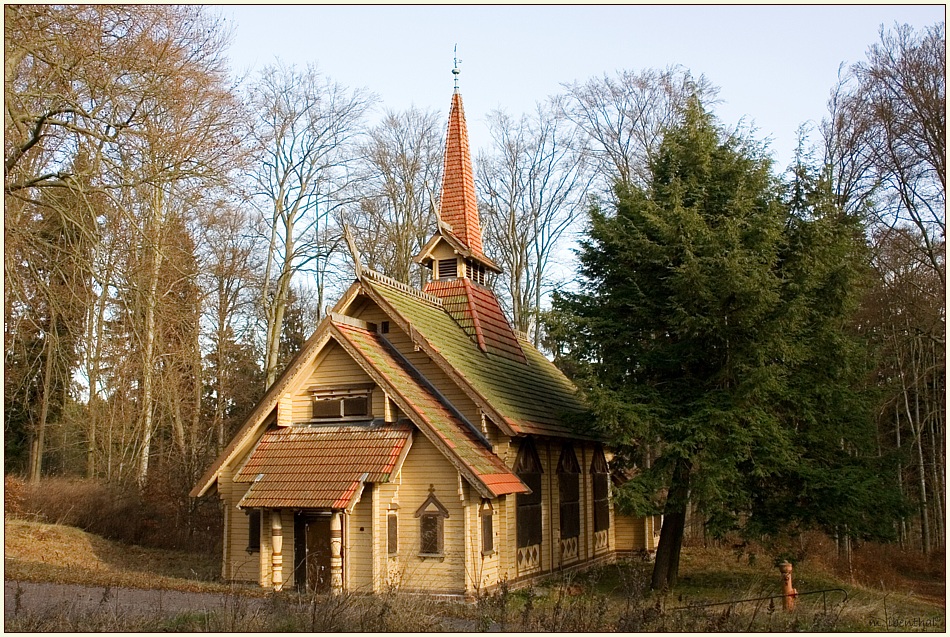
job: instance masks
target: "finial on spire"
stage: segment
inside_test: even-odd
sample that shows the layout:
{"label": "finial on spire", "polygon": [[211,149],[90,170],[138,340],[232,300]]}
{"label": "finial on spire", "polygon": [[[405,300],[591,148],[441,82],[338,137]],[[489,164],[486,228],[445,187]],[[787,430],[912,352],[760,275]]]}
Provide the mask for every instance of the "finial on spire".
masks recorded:
{"label": "finial on spire", "polygon": [[457,58],[457,42],[454,48],[454,56],[453,61],[454,65],[452,71],[454,78],[454,89],[456,93],[459,90],[458,79],[460,72],[459,66],[462,61]]}

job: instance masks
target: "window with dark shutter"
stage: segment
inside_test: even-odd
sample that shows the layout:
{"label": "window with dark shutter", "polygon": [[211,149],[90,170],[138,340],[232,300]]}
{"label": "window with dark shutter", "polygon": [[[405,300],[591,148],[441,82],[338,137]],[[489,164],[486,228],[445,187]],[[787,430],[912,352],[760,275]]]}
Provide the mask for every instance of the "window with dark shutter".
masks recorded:
{"label": "window with dark shutter", "polygon": [[396,555],[398,552],[398,518],[396,512],[390,512],[387,516],[387,535],[388,555]]}
{"label": "window with dark shutter", "polygon": [[493,509],[490,502],[485,499],[479,511],[479,515],[481,520],[482,542],[482,554],[487,555],[493,553]]}
{"label": "window with dark shutter", "polygon": [[561,455],[558,466],[560,538],[565,539],[580,537],[580,469],[572,446],[567,444],[562,447]]}
{"label": "window with dark shutter", "polygon": [[261,532],[261,511],[258,509],[252,509],[245,512],[248,514],[248,540],[247,553],[260,552]]}
{"label": "window with dark shutter", "polygon": [[531,489],[531,494],[517,494],[517,533],[518,547],[523,548],[534,545],[540,545],[542,538],[542,467],[533,442],[529,437],[522,442],[515,465],[515,472],[525,485]]}
{"label": "window with dark shutter", "polygon": [[362,416],[366,416],[369,412],[368,406],[369,406],[368,396],[367,395],[343,399],[343,417]]}
{"label": "window with dark shutter", "polygon": [[415,517],[420,519],[420,556],[442,556],[444,548],[443,540],[444,530],[444,519],[449,517],[448,511],[435,495],[434,485],[430,485],[428,497],[415,513]]}
{"label": "window with dark shutter", "polygon": [[328,388],[313,389],[312,420],[350,419],[354,420],[371,418],[371,404],[372,388],[364,386]]}
{"label": "window with dark shutter", "polygon": [[437,514],[425,514],[421,516],[420,525],[421,542],[420,547],[420,553],[424,555],[440,555],[442,552],[442,517]]}
{"label": "window with dark shutter", "polygon": [[590,470],[593,482],[594,528],[595,532],[607,530],[609,526],[609,471],[602,447],[598,447],[595,451]]}

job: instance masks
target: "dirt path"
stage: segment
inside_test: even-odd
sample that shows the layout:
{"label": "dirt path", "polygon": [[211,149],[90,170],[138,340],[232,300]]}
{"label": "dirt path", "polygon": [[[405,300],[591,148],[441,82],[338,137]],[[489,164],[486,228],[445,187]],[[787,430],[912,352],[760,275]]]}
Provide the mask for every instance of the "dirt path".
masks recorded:
{"label": "dirt path", "polygon": [[5,581],[4,592],[4,618],[11,618],[20,612],[38,614],[61,611],[86,612],[100,610],[128,615],[155,616],[170,616],[186,611],[214,610],[241,605],[245,608],[263,604],[267,600],[221,593],[197,593],[162,590],[148,590],[125,588],[92,587],[79,585]]}

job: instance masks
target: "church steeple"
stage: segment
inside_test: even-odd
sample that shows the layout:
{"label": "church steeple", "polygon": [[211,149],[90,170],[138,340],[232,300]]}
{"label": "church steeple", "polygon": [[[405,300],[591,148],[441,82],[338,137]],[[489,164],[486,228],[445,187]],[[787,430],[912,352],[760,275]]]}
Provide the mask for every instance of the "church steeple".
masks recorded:
{"label": "church steeple", "polygon": [[455,82],[448,121],[444,157],[444,162],[439,206],[437,210],[438,226],[436,233],[413,260],[433,269],[433,279],[468,278],[479,284],[485,284],[487,272],[501,273],[501,269],[484,254],[469,141],[461,95],[458,88],[459,69],[457,62],[453,71]]}
{"label": "church steeple", "polygon": [[441,299],[445,309],[482,351],[524,364],[527,360],[518,339],[492,290],[486,286],[489,271],[498,274],[503,271],[484,254],[466,122],[457,83],[458,66],[452,71],[456,78],[449,117],[445,151],[443,179],[436,233],[413,260],[432,269],[432,279],[423,290]]}
{"label": "church steeple", "polygon": [[480,222],[477,205],[472,164],[466,122],[460,93],[456,89],[452,96],[446,140],[440,210],[441,220],[450,226],[454,235],[476,255],[483,256],[483,251]]}

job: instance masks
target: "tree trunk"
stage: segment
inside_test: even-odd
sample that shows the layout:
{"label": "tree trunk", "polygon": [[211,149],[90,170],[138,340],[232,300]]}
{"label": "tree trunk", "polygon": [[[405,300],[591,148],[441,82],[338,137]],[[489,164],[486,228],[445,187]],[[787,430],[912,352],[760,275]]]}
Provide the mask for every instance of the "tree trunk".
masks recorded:
{"label": "tree trunk", "polygon": [[40,413],[30,448],[29,471],[29,482],[34,485],[39,483],[42,472],[43,456],[45,445],[45,434],[52,389],[52,373],[54,353],[54,335],[56,328],[56,316],[54,312],[50,318],[50,327],[46,335],[46,348],[44,365],[43,388],[43,395],[40,406]]}
{"label": "tree trunk", "polygon": [[689,498],[689,480],[690,466],[688,460],[680,459],[676,464],[669,493],[664,511],[664,517],[650,587],[655,590],[671,589],[676,585],[681,551],[684,535],[687,509]]}
{"label": "tree trunk", "polygon": [[163,223],[161,218],[164,202],[160,190],[156,189],[152,203],[150,231],[144,240],[151,243],[151,260],[147,273],[148,278],[146,291],[144,319],[144,346],[142,368],[142,378],[141,423],[142,441],[140,449],[137,476],[138,485],[144,488],[147,478],[153,428],[154,377],[153,372],[155,352],[156,330],[157,290],[162,260],[161,236]]}

